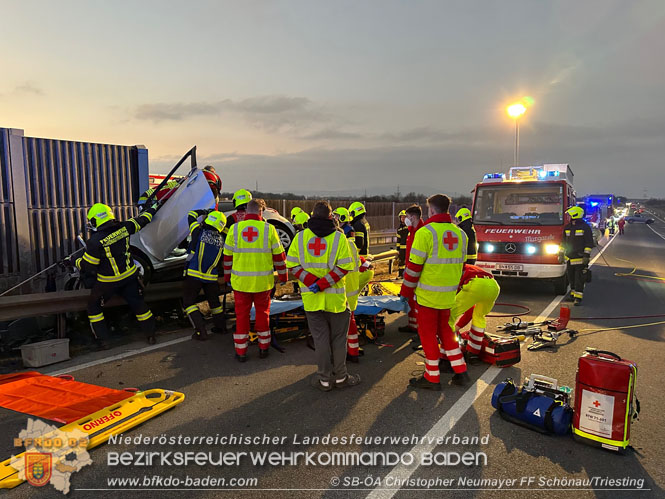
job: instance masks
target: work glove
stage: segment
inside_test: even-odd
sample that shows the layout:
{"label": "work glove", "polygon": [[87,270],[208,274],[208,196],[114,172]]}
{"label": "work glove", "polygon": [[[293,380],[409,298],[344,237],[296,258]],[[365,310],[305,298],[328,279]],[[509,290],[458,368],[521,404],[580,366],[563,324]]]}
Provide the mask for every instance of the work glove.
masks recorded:
{"label": "work glove", "polygon": [[320,292],[321,291],[319,286],[316,282],[308,287],[311,292],[316,293]]}
{"label": "work glove", "polygon": [[410,312],[411,308],[409,305],[409,301],[406,297],[402,296],[399,296],[399,299],[402,305],[403,309],[404,312],[408,314]]}
{"label": "work glove", "polygon": [[583,265],[586,267],[588,267],[590,262],[590,257],[589,255],[585,255],[583,258]]}

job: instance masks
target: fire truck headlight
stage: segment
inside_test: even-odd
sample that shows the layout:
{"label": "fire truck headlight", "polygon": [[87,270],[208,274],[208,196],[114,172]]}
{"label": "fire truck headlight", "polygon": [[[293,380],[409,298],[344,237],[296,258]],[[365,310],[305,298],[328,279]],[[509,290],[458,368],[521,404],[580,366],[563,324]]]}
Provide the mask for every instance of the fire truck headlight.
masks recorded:
{"label": "fire truck headlight", "polygon": [[485,245],[485,251],[489,253],[490,253],[494,252],[495,248],[496,247],[492,244],[489,243]]}
{"label": "fire truck headlight", "polygon": [[560,252],[560,246],[557,244],[546,244],[545,246],[545,250],[546,254],[552,255],[557,254]]}
{"label": "fire truck headlight", "polygon": [[532,245],[527,245],[526,248],[526,252],[531,255],[536,253],[537,249],[536,246]]}

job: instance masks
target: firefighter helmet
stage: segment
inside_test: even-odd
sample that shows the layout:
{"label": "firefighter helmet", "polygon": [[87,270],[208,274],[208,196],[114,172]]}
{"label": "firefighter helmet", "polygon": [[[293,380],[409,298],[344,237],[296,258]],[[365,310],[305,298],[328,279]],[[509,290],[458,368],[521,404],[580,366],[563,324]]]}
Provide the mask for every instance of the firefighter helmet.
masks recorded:
{"label": "firefighter helmet", "polygon": [[207,216],[204,221],[204,223],[213,227],[221,232],[224,228],[226,224],[227,218],[222,212],[216,211],[211,211]]}
{"label": "firefighter helmet", "polygon": [[460,223],[464,221],[472,218],[471,211],[467,208],[462,208],[456,212],[455,218],[460,222]]}
{"label": "firefighter helmet", "polygon": [[292,222],[294,220],[295,220],[296,215],[304,211],[299,207],[297,206],[293,208],[292,207],[290,214]]}
{"label": "firefighter helmet", "polygon": [[566,210],[566,213],[570,215],[571,219],[582,219],[584,214],[584,211],[582,207],[577,206],[573,206]]}
{"label": "firefighter helmet", "polygon": [[342,223],[346,223],[351,221],[351,217],[349,212],[346,208],[342,207],[337,207],[332,213],[336,214],[341,224]]}
{"label": "firefighter helmet", "polygon": [[237,209],[240,206],[246,205],[251,199],[252,201],[252,196],[251,192],[245,189],[240,189],[234,193],[233,198],[234,207]]}
{"label": "firefighter helmet", "polygon": [[352,218],[354,218],[358,216],[366,213],[366,210],[364,205],[360,202],[355,202],[350,205],[349,210],[348,210]]}
{"label": "firefighter helmet", "polygon": [[293,223],[296,225],[301,225],[304,227],[310,218],[308,214],[306,212],[302,211],[301,212],[296,214],[294,218]]}
{"label": "firefighter helmet", "polygon": [[406,216],[407,215],[405,210],[401,210],[398,215],[398,217]]}
{"label": "firefighter helmet", "polygon": [[110,221],[115,220],[115,218],[111,209],[108,205],[100,203],[95,203],[89,210],[87,214],[88,223],[93,229],[97,229],[104,224]]}

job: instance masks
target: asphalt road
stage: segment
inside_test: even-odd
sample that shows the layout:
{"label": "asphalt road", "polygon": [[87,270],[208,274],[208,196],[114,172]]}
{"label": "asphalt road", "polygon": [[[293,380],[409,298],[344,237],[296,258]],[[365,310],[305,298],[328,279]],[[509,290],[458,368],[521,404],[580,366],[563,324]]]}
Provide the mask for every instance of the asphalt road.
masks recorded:
{"label": "asphalt road", "polygon": [[[466,389],[445,385],[441,393],[416,391],[407,388],[408,378],[422,370],[422,357],[409,346],[409,335],[396,331],[406,321],[402,315],[390,315],[382,346],[367,344],[361,363],[350,368],[363,377],[360,386],[324,393],[310,387],[310,376],[315,370],[313,352],[301,341],[290,342],[284,355],[273,350],[269,359],[259,360],[256,346],[250,349],[250,361],[244,364],[235,362],[231,336],[218,336],[208,343],[185,341],[117,360],[103,362],[102,354],[91,354],[52,369],[67,370],[71,364],[98,360],[99,364],[72,372],[77,380],[112,387],[164,388],[184,392],[187,400],[175,408],[128,432],[129,436],[267,435],[286,439],[281,445],[171,446],[105,445],[89,452],[94,463],[72,476],[72,497],[107,497],[130,494],[155,498],[182,493],[189,497],[366,497],[474,497],[665,497],[665,471],[662,465],[665,455],[665,397],[660,390],[665,333],[665,325],[597,332],[593,329],[652,322],[660,319],[612,321],[582,318],[664,313],[665,282],[643,276],[665,276],[665,222],[659,220],[651,226],[627,224],[625,236],[617,236],[593,267],[593,282],[587,286],[583,306],[573,308],[573,326],[582,332],[575,340],[561,339],[555,349],[530,352],[523,346],[521,363],[503,370],[482,364],[469,367],[475,383]],[[610,350],[639,363],[637,390],[642,410],[639,421],[632,425],[631,443],[637,451],[623,456],[583,445],[567,437],[548,437],[503,421],[489,404],[494,385],[509,376],[519,381],[533,372],[557,378],[561,384],[574,387],[577,360],[587,346]],[[486,465],[429,466],[331,465],[252,465],[248,458],[238,466],[137,467],[107,466],[109,452],[179,451],[229,452],[349,452],[353,451],[411,453],[418,462],[422,453],[483,452],[487,457]],[[215,490],[163,491],[126,485],[122,488],[141,488],[135,492],[109,490],[109,477],[136,478],[153,475],[184,477],[258,478],[258,483],[230,492]],[[534,320],[545,310],[559,315],[552,286],[531,282],[503,282],[499,302],[526,305],[532,312],[524,318]],[[306,437],[329,435],[341,436],[403,437],[450,436],[448,445],[414,447],[414,443],[330,445],[300,442]],[[0,413],[1,449],[7,458],[12,452],[12,440],[26,424],[26,416],[1,409]],[[596,485],[596,490],[575,486],[573,480],[593,477],[634,480],[620,492],[615,485]],[[61,497],[49,485],[38,492],[25,483],[4,495],[8,497]],[[500,491],[481,482],[460,487],[459,479],[515,479]],[[418,482],[400,488],[394,478],[440,480],[434,487],[448,492],[423,489]],[[463,444],[452,438],[484,436],[488,442]],[[189,333],[185,331],[159,338],[162,343]],[[508,319],[490,318],[489,331]],[[568,479],[565,485],[548,482],[540,486],[539,480]],[[629,272],[636,266],[632,277],[615,275]]]}

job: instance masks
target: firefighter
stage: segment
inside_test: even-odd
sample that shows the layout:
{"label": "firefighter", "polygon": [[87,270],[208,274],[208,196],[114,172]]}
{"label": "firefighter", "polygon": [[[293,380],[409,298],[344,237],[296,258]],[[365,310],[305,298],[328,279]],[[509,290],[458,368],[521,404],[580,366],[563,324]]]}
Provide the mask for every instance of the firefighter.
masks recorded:
{"label": "firefighter", "polygon": [[301,231],[307,228],[307,224],[310,217],[306,212],[302,211],[296,214],[293,219],[293,223],[294,227],[297,231]]}
{"label": "firefighter", "polygon": [[[179,181],[171,178],[153,197],[151,202],[165,202],[177,189],[179,185]],[[144,210],[149,197],[155,193],[156,188],[150,188],[141,194],[138,200],[137,205],[140,211]]]}
{"label": "firefighter", "polygon": [[406,210],[401,210],[398,216],[400,224],[396,232],[397,238],[398,262],[398,277],[402,278],[406,262],[406,240],[409,233],[408,228],[405,222],[406,218]]}
{"label": "firefighter", "polygon": [[568,278],[571,288],[571,298],[576,306],[581,304],[583,297],[584,285],[585,285],[590,258],[591,250],[595,245],[591,228],[583,219],[584,211],[582,207],[577,206],[573,206],[565,212],[570,215],[571,221],[564,228],[564,233],[562,245],[567,266],[567,272]]}
{"label": "firefighter", "polygon": [[408,302],[415,293],[418,310],[418,331],[425,356],[425,370],[423,376],[410,379],[410,387],[441,390],[439,365],[441,357],[439,343],[443,345],[446,356],[455,373],[452,379],[453,384],[464,385],[469,382],[465,360],[453,330],[449,324],[451,309],[454,305],[456,292],[462,276],[462,270],[467,248],[467,238],[465,233],[453,223],[448,211],[450,204],[450,198],[442,194],[437,194],[428,198],[429,218],[423,227],[416,232],[404,276],[400,297],[406,311],[409,310]]}
{"label": "firefighter", "polygon": [[223,232],[225,239],[227,236],[231,226],[240,221],[244,220],[246,212],[247,204],[252,200],[252,196],[251,192],[245,189],[240,189],[235,192],[232,199],[236,212],[232,214],[228,217],[226,225]]}
{"label": "firefighter", "polygon": [[82,257],[77,260],[76,265],[83,274],[94,274],[96,278],[89,297],[87,311],[93,333],[100,349],[108,349],[109,331],[104,318],[103,307],[105,302],[115,295],[123,297],[136,316],[149,344],[155,344],[155,320],[142,295],[136,267],[129,249],[129,238],[148,224],[157,210],[157,203],[137,217],[121,223],[116,220],[110,207],[100,202],[92,206],[87,214],[88,226],[93,232],[86,244],[86,250]]}
{"label": "firefighter", "polygon": [[347,337],[347,360],[354,363],[358,363],[361,352],[359,341],[359,335],[354,313],[357,307],[360,290],[360,273],[361,261],[355,242],[355,235],[350,224],[351,217],[347,209],[343,207],[339,207],[333,211],[333,216],[338,222],[340,230],[345,236],[349,245],[349,249],[353,263],[353,268],[345,275],[345,285],[346,295],[350,312],[350,319]]}
{"label": "firefighter", "polygon": [[[413,204],[405,210],[406,216],[405,221],[408,231],[408,233],[405,250],[405,261],[408,262],[414,237],[417,230],[424,226],[424,223],[422,219],[422,210],[420,206]],[[418,309],[414,297],[409,300],[408,325],[397,328],[399,332],[417,334],[418,332],[418,323],[417,319]]]}
{"label": "firefighter", "polygon": [[[221,265],[224,242],[222,231],[226,222],[226,216],[218,211],[198,210],[189,212],[188,217],[191,237],[186,266],[183,287],[183,306],[195,330],[191,338],[198,340],[207,340],[208,336],[204,319],[197,305],[197,298],[202,288],[210,307],[214,324],[213,333],[226,333],[226,320],[223,308],[219,299],[218,269]],[[199,217],[205,217],[203,221],[199,222]]]}
{"label": "firefighter", "polygon": [[477,257],[477,241],[475,227],[474,229],[471,213],[469,209],[465,207],[457,211],[455,218],[457,219],[458,225],[465,233],[468,239],[467,258],[466,263],[473,265],[475,264]]}
{"label": "firefighter", "polygon": [[301,208],[297,206],[293,208],[292,207],[290,214],[292,224],[293,223],[295,223],[295,219],[298,214],[303,212],[302,208]]}
{"label": "firefighter", "polygon": [[[492,274],[475,265],[465,264],[463,268],[463,273],[455,300],[455,304],[451,310],[450,325],[454,326],[456,334],[471,321],[471,325],[466,350],[473,358],[479,355],[482,345],[486,323],[486,317],[492,309],[500,292],[500,287]],[[448,363],[444,364],[443,368],[450,369]]]}
{"label": "firefighter", "polygon": [[307,229],[297,234],[289,249],[286,265],[301,283],[301,292],[309,328],[314,342],[318,367],[316,378],[316,386],[323,391],[329,391],[336,387],[356,386],[360,381],[360,376],[348,373],[346,364],[347,346],[347,336],[350,319],[344,276],[354,268],[353,260],[346,237],[338,230],[332,217],[332,210],[329,204],[321,201],[316,203]]}
{"label": "firefighter", "polygon": [[364,205],[360,202],[355,202],[350,205],[348,210],[352,218],[352,224],[355,234],[356,234],[355,241],[357,247],[360,255],[366,257],[369,253],[369,242],[370,226],[366,218],[366,210]]}
{"label": "firefighter", "polygon": [[255,310],[255,325],[260,351],[260,358],[268,357],[271,338],[269,321],[271,292],[275,285],[273,267],[277,272],[280,282],[287,282],[286,256],[284,250],[274,227],[261,218],[266,205],[262,198],[247,202],[245,218],[230,227],[224,248],[224,277],[226,282],[230,282],[234,292],[236,323],[234,339],[237,360],[244,363],[247,359],[247,350],[250,326],[250,314],[253,303]]}

